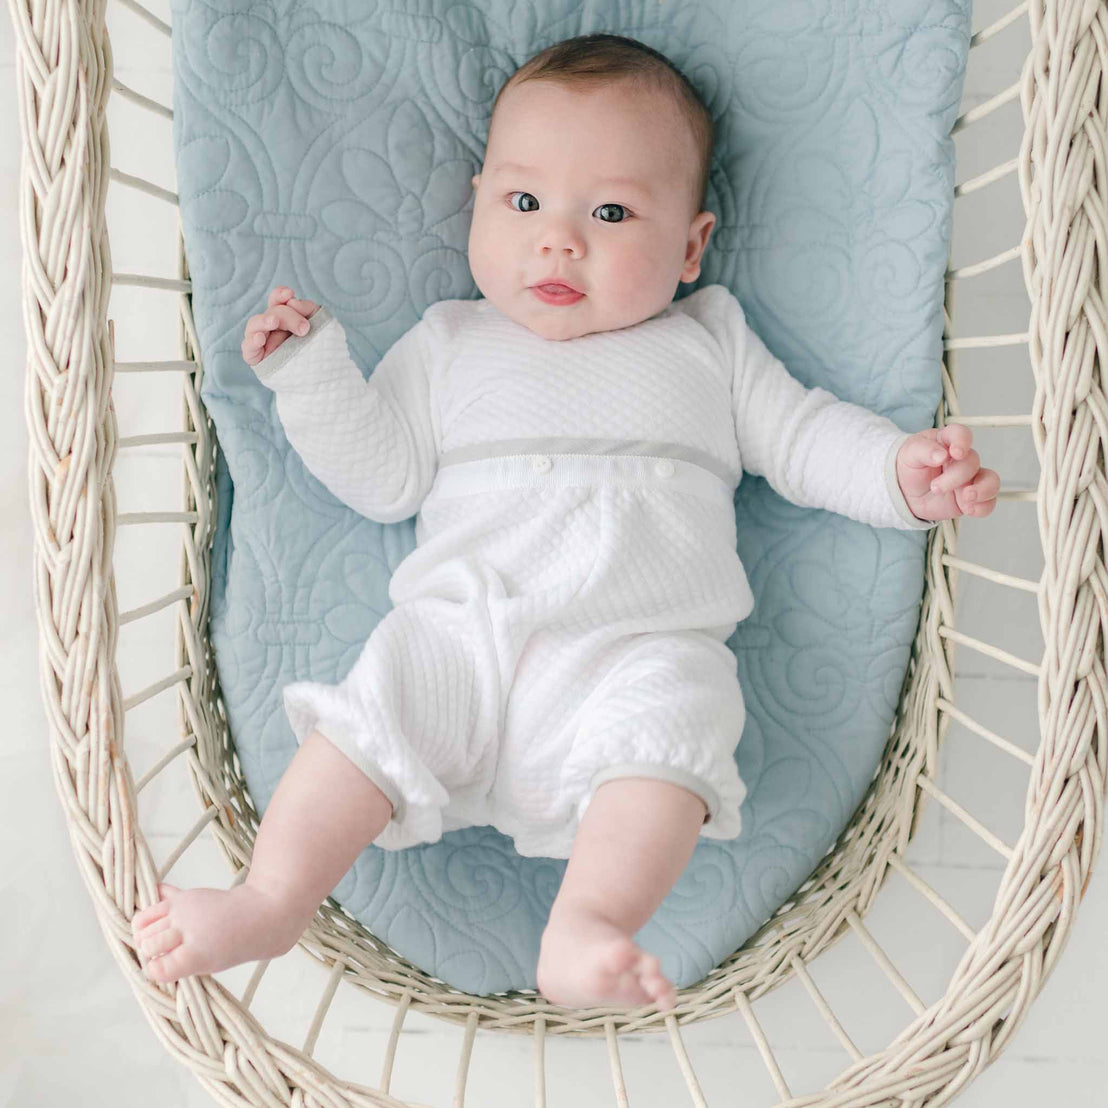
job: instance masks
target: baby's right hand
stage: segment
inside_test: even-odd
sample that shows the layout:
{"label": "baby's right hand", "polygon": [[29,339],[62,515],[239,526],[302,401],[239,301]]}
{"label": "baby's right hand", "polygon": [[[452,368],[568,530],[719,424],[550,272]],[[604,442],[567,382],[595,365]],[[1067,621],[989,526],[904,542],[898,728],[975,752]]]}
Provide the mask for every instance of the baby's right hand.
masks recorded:
{"label": "baby's right hand", "polygon": [[293,298],[293,290],[286,287],[277,287],[272,290],[268,298],[268,310],[251,317],[247,322],[241,348],[244,360],[249,366],[254,366],[274,351],[292,334],[304,335],[309,331],[308,320],[321,306],[311,301]]}

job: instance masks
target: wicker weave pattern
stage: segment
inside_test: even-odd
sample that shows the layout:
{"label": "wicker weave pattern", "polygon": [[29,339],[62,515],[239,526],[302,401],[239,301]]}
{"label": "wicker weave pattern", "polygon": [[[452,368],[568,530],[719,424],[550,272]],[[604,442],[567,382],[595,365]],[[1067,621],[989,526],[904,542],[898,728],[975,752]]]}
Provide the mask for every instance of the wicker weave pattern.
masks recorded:
{"label": "wicker weave pattern", "polygon": [[[104,215],[108,180],[176,204],[176,195],[108,167],[107,100],[113,90],[168,121],[171,111],[115,80],[102,0],[9,0],[19,42],[18,75],[23,143],[21,204],[31,498],[42,675],[56,785],[69,821],[74,851],[110,946],[156,1032],[221,1103],[240,1105],[402,1105],[387,1093],[397,1041],[406,1013],[413,1008],[465,1026],[455,1103],[463,1103],[468,1059],[479,1028],[534,1036],[536,1103],[544,1104],[544,1035],[605,1036],[617,1102],[626,1104],[617,1036],[632,1030],[667,1032],[695,1104],[706,1104],[681,1041],[679,1025],[739,1010],[755,1038],[784,1106],[834,1108],[889,1104],[912,1108],[947,1103],[1007,1045],[1062,950],[1099,848],[1105,783],[1108,488],[1108,412],[1103,389],[1108,330],[1103,284],[1108,254],[1108,11],[1103,0],[1029,0],[974,38],[982,42],[1026,14],[1033,44],[1018,85],[959,119],[959,130],[1019,95],[1026,127],[1018,160],[975,178],[974,189],[1017,170],[1028,225],[1017,247],[952,279],[1020,257],[1032,305],[1027,335],[948,340],[938,424],[974,421],[960,415],[951,356],[955,350],[1028,341],[1036,388],[1030,424],[1042,471],[1038,490],[1002,490],[1001,499],[1035,500],[1046,567],[1041,582],[1023,581],[955,558],[957,522],[948,520],[929,535],[926,594],[895,727],[873,786],[833,849],[789,904],[696,988],[681,990],[676,1012],[558,1008],[532,993],[473,998],[442,986],[375,939],[331,901],[325,902],[300,944],[331,971],[303,1051],[272,1038],[248,1010],[265,962],[240,1001],[210,976],[159,986],[145,977],[131,943],[130,918],[156,897],[156,885],[201,832],[209,828],[240,879],[245,876],[259,819],[234,763],[206,628],[216,440],[198,395],[202,376],[182,242],[175,279],[113,273]],[[952,656],[958,641],[1038,677],[1041,744],[1031,767],[1024,830],[1012,850],[976,826],[1009,859],[991,918],[976,934],[902,861],[927,794],[957,810],[935,785],[941,741],[952,715],[1008,750],[956,708]],[[182,442],[184,503],[182,510],[117,515],[111,471],[119,445],[110,395],[116,371],[181,370],[183,431],[128,440]],[[891,867],[906,877],[956,924],[970,943],[943,997],[926,1010],[862,923]],[[811,982],[807,965],[850,929],[857,933],[917,1016],[884,1050],[863,1058]],[[820,1093],[792,1098],[749,1004],[796,973],[855,1063]],[[342,1079],[312,1061],[311,1050],[341,978],[397,1008],[379,1092]],[[1046,653],[1037,666],[953,628],[958,569],[1037,594]],[[116,527],[168,520],[183,524],[180,588],[122,616],[117,608],[112,559]],[[181,362],[116,365],[108,299],[113,282],[177,294],[181,311]],[[173,759],[184,756],[201,805],[197,823],[158,870],[137,821],[136,792]],[[118,626],[171,605],[178,611],[176,673],[124,700],[115,663]],[[122,747],[126,711],[171,686],[179,695],[180,741],[136,784]],[[168,27],[132,0],[119,1],[166,34]]]}

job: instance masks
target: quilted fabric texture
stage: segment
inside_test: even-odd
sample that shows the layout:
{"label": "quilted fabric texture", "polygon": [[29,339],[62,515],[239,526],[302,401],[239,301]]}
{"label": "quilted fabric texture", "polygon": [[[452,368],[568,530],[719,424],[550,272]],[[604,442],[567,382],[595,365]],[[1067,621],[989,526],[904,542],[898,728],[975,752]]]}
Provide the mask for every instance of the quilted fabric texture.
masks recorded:
{"label": "quilted fabric texture", "polygon": [[[263,812],[296,747],[281,705],[281,686],[300,679],[336,682],[350,669],[373,628],[388,611],[391,573],[415,546],[414,519],[378,524],[345,507],[309,474],[285,438],[270,394],[240,358],[243,325],[278,283],[327,306],[344,324],[351,355],[366,374],[433,302],[478,297],[465,260],[473,174],[480,168],[492,98],[518,64],[553,41],[596,30],[628,35],[666,53],[696,84],[713,112],[719,134],[707,205],[719,218],[696,287],[723,284],[739,298],[754,329],[797,379],[882,414],[908,432],[931,426],[941,391],[942,280],[948,254],[954,167],[950,131],[959,101],[970,32],[970,0],[914,0],[845,6],[835,1],[718,0],[689,4],[424,0],[420,5],[328,3],[209,4],[174,0],[175,138],[181,211],[205,373],[202,394],[218,429],[220,516],[213,557],[212,638],[236,749],[255,802]],[[737,840],[701,840],[684,875],[637,937],[679,987],[693,984],[748,937],[797,889],[846,824],[869,783],[889,733],[918,618],[923,576],[923,531],[877,528],[781,498],[762,477],[747,476],[736,490],[737,546],[756,604],[731,638],[748,714],[735,758],[748,790]],[[534,987],[539,938],[566,863],[517,855],[510,840],[489,826],[450,831],[437,843],[396,852],[369,846],[333,892],[338,901],[401,954],[452,986],[479,994]]]}

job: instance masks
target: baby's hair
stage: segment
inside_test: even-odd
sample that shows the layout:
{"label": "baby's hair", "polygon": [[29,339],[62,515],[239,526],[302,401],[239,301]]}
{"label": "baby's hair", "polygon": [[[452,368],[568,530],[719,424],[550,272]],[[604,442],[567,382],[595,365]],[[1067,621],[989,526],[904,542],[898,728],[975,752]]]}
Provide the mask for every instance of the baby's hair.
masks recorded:
{"label": "baby's hair", "polygon": [[689,80],[665,55],[634,39],[603,33],[596,33],[567,39],[549,46],[525,62],[505,81],[494,101],[490,118],[507,89],[529,80],[551,80],[568,87],[580,86],[593,87],[627,79],[646,84],[672,96],[689,123],[700,155],[700,162],[694,195],[698,198],[697,212],[704,210],[715,137],[715,129],[711,114],[699,93]]}

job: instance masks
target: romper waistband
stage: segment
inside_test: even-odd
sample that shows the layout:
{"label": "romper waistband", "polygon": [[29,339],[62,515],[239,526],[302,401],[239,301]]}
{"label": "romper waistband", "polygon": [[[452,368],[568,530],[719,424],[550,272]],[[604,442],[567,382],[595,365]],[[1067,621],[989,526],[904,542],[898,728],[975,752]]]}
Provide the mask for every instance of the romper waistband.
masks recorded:
{"label": "romper waistband", "polygon": [[521,453],[477,458],[466,461],[441,461],[430,494],[434,496],[451,497],[508,488],[540,488],[599,485],[633,487],[655,486],[659,491],[682,492],[715,502],[726,510],[734,507],[734,489],[716,474],[697,464],[680,458],[651,455],[621,455]]}

